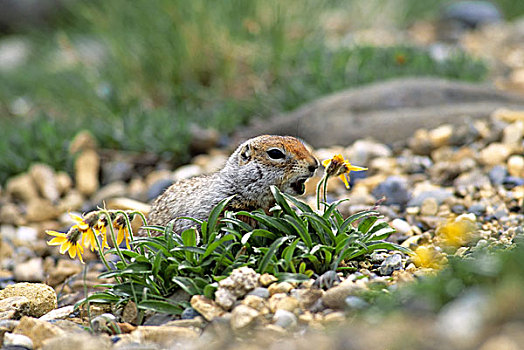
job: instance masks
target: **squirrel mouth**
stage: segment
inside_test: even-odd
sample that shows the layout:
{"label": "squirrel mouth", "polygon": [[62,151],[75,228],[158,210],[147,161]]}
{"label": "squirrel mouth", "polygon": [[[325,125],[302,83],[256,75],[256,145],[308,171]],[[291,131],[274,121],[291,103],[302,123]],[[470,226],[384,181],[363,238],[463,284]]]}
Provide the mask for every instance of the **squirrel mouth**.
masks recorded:
{"label": "squirrel mouth", "polygon": [[300,178],[290,184],[290,187],[299,195],[301,195],[305,193],[305,183],[308,178],[309,177],[302,177],[304,178]]}

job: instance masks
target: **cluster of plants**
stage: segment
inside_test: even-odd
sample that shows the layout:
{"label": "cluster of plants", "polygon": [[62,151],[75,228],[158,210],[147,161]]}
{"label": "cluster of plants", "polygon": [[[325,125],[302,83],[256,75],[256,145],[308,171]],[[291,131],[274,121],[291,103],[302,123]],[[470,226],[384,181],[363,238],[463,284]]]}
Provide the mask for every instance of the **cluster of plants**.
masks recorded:
{"label": "cluster of plants", "polygon": [[[280,191],[273,186],[272,190],[277,204],[269,215],[260,210],[249,212],[222,212],[231,198],[224,199],[211,212],[207,221],[192,219],[199,228],[191,228],[178,235],[172,231],[173,225],[144,227],[153,235],[145,237],[135,237],[130,241],[132,249],[114,248],[106,252],[120,255],[122,259],[99,277],[104,278],[114,278],[116,283],[104,285],[108,289],[88,296],[87,301],[122,303],[133,300],[140,309],[150,309],[163,312],[181,313],[184,304],[178,305],[167,298],[180,288],[191,295],[202,294],[212,298],[218,281],[228,276],[231,271],[242,266],[248,266],[260,273],[270,272],[282,281],[303,281],[331,270],[338,271],[355,269],[347,263],[377,249],[397,250],[410,254],[410,250],[385,240],[394,230],[386,222],[379,220],[379,213],[372,209],[356,213],[344,219],[336,208],[342,201],[330,204],[320,213],[305,203]],[[246,217],[256,222],[255,228],[244,221]]]}
{"label": "cluster of plants", "polygon": [[[9,160],[10,165],[0,168],[0,182],[29,167],[32,162],[45,161],[57,169],[62,169],[71,160],[65,151],[76,130],[83,128],[91,131],[104,148],[153,152],[164,156],[176,165],[188,159],[188,125],[194,123],[214,128],[227,133],[250,120],[289,110],[319,96],[348,87],[399,76],[432,75],[456,79],[478,81],[484,78],[487,69],[483,64],[460,53],[441,61],[434,60],[425,49],[411,47],[327,46],[322,15],[344,4],[321,1],[307,1],[303,7],[280,1],[228,1],[209,8],[203,0],[146,2],[129,5],[124,0],[111,1],[73,2],[58,28],[29,35],[32,52],[26,63],[15,69],[0,71],[0,115],[0,151],[4,151],[16,144],[21,156]],[[46,137],[53,141],[38,142],[38,153],[31,140],[39,139],[39,130],[50,123],[54,125]]]}
{"label": "cluster of plants", "polygon": [[[328,177],[340,177],[347,186],[347,175],[352,171],[361,171],[367,169],[353,165],[339,154],[322,163],[326,168],[317,188],[317,209],[281,191],[276,187],[270,187],[276,203],[269,214],[262,210],[233,212],[226,209],[232,197],[226,198],[211,210],[207,221],[186,217],[175,218],[166,226],[148,226],[145,218],[140,212],[110,211],[103,209],[89,213],[82,217],[71,214],[76,223],[66,233],[47,231],[54,237],[47,244],[59,245],[61,253],[68,252],[71,258],[78,257],[81,261],[85,246],[96,250],[107,269],[100,277],[114,279],[114,283],[104,285],[105,290],[88,296],[84,302],[108,302],[119,304],[134,301],[140,310],[150,309],[163,312],[180,313],[184,304],[168,300],[179,288],[191,295],[202,294],[211,297],[217,287],[217,282],[226,277],[236,268],[248,265],[260,273],[271,273],[282,281],[303,281],[328,271],[340,271],[356,269],[348,263],[378,249],[395,250],[411,253],[409,249],[385,240],[395,231],[385,222],[380,220],[379,214],[374,208],[356,213],[344,219],[337,208],[344,200],[329,204],[325,201]],[[178,234],[173,231],[173,224],[180,219],[194,220],[195,226]],[[144,225],[145,237],[133,236],[131,222],[138,214]],[[116,256],[119,260],[112,265],[106,258],[107,254]],[[126,249],[119,247],[125,239]],[[109,249],[108,240],[113,242],[113,248]]]}

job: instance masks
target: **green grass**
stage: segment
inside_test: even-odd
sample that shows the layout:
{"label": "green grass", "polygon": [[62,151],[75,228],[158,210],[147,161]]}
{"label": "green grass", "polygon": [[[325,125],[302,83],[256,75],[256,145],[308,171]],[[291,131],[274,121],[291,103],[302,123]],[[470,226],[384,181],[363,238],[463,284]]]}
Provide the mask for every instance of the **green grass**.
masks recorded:
{"label": "green grass", "polygon": [[[365,83],[401,76],[428,75],[474,81],[482,80],[487,73],[484,65],[461,54],[442,62],[435,62],[424,50],[410,47],[351,47],[327,48],[323,26],[324,14],[332,10],[350,10],[345,2],[313,1],[297,2],[231,0],[209,6],[208,1],[137,1],[131,6],[124,0],[73,2],[68,13],[56,29],[30,35],[34,51],[26,64],[13,71],[0,73],[0,149],[4,155],[16,144],[21,155],[6,160],[0,170],[0,182],[25,169],[34,161],[45,161],[57,169],[62,169],[71,162],[64,150],[78,129],[85,128],[92,131],[102,147],[162,154],[176,165],[188,160],[188,125],[195,123],[228,133],[253,118],[261,118],[294,108],[305,102],[331,92]],[[32,107],[28,115],[14,116],[13,102],[22,97]],[[40,140],[39,130],[49,124],[56,127],[45,135],[54,141],[38,141],[39,152],[34,150],[36,141],[28,142],[24,140]]]}

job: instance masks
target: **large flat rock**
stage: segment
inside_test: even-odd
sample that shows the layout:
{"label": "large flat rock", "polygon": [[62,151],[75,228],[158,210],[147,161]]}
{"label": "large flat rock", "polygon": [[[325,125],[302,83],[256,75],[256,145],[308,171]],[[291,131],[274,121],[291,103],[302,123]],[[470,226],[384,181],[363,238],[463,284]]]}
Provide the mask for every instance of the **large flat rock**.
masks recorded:
{"label": "large flat rock", "polygon": [[524,96],[503,92],[486,85],[465,83],[434,78],[408,78],[382,82],[343,91],[317,99],[287,114],[275,116],[267,120],[258,120],[238,133],[238,138],[243,139],[262,134],[290,135],[300,137],[315,147],[326,147],[338,144],[347,145],[360,138],[371,137],[385,143],[389,143],[405,139],[413,134],[418,128],[433,128],[444,123],[461,124],[468,118],[485,118],[498,108],[524,109]]}

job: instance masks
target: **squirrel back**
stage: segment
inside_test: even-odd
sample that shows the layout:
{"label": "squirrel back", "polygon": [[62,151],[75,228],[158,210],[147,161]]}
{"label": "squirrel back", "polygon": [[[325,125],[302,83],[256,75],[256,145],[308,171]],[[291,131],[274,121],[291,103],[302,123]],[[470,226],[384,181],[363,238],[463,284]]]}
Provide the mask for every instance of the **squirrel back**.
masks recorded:
{"label": "squirrel back", "polygon": [[[237,211],[244,210],[250,211],[261,208],[267,211],[274,205],[274,199],[270,187],[274,185],[283,192],[293,195],[302,195],[305,191],[305,181],[312,177],[319,165],[318,161],[298,138],[283,136],[262,135],[248,140],[241,144],[231,155],[223,168],[219,171],[210,175],[204,175],[182,180],[173,184],[153,202],[147,224],[164,226],[174,219],[185,216],[203,220],[207,219],[210,212],[222,199],[235,195],[229,204],[228,209]],[[195,225],[194,221],[183,219],[175,221],[174,228],[175,232],[179,233]]]}

